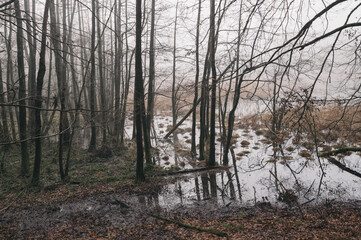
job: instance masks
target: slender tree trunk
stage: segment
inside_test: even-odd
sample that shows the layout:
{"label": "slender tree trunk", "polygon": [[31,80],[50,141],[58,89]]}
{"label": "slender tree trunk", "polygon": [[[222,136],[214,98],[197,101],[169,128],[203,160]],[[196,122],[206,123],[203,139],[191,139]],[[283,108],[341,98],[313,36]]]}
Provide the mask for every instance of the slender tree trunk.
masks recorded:
{"label": "slender tree trunk", "polygon": [[[73,95],[72,106],[76,107],[76,105],[79,93],[78,78],[76,69],[77,63],[75,60],[76,53],[74,51],[74,46],[70,45],[68,45],[70,61],[70,66],[69,64],[71,76],[71,82]],[[71,12],[68,17],[68,24],[69,28],[68,35],[67,40],[68,38],[68,42],[72,42],[73,34],[73,28],[74,20],[76,9],[76,1],[74,1],[73,6]],[[69,12],[71,8],[69,4]],[[78,122],[78,119],[74,121]]]}
{"label": "slender tree trunk", "polygon": [[55,7],[53,1],[50,4],[50,19],[51,17],[50,26],[50,33],[52,37],[52,44],[54,48],[55,62],[55,66],[58,83],[58,90],[60,102],[60,108],[59,131],[59,147],[58,154],[59,170],[62,181],[65,177],[65,174],[63,164],[63,158],[64,136],[64,132],[66,124],[65,123],[66,119],[65,104],[65,85],[63,76],[64,74],[63,69],[64,69],[63,65],[64,63],[62,59],[61,49],[60,44],[60,31],[59,31],[56,19]]}
{"label": "slender tree trunk", "polygon": [[209,46],[208,49],[206,56],[203,73],[201,88],[201,92],[200,121],[200,129],[199,150],[199,159],[204,161],[205,157],[205,141],[208,130],[206,122],[207,104],[208,99],[207,98],[209,90],[208,89],[208,79],[207,77],[209,69],[209,63],[208,59],[209,55]]}
{"label": "slender tree trunk", "polygon": [[20,6],[18,0],[15,0],[14,4],[16,16],[17,28],[17,46],[18,50],[17,52],[18,66],[19,88],[19,132],[21,144],[21,175],[26,177],[29,173],[29,158],[27,140],[26,141],[27,135],[27,124],[26,101],[26,90],[25,77],[24,62],[24,58],[23,33],[22,20]]}
{"label": "slender tree trunk", "polygon": [[176,60],[177,36],[177,30],[178,10],[178,0],[176,4],[176,9],[174,26],[173,37],[174,35],[173,42],[173,71],[172,75],[173,79],[172,84],[172,111],[173,127],[176,125],[178,112],[177,105],[177,99],[176,80]]}
{"label": "slender tree trunk", "polygon": [[[48,76],[47,91],[46,99],[47,99],[45,108],[48,109],[49,109],[50,102],[51,88],[51,84],[52,66],[52,51],[50,51],[49,64],[49,68],[48,72],[49,72]],[[43,123],[44,121],[44,126],[48,125],[49,121],[48,116],[49,112],[47,111],[43,111],[42,113]],[[43,133],[44,135],[44,130]]]}
{"label": "slender tree trunk", "polygon": [[123,146],[124,142],[125,127],[126,113],[128,96],[129,92],[132,64],[133,57],[135,52],[135,50],[133,50],[129,60],[129,49],[130,51],[128,40],[128,0],[126,0],[125,3],[125,67],[124,65],[125,71],[125,82],[123,98],[124,100],[122,105],[120,123],[120,132],[121,130],[120,142]]}
{"label": "slender tree trunk", "polygon": [[210,153],[209,157],[208,166],[215,166],[215,112],[216,106],[217,80],[216,76],[215,55],[215,2],[216,1],[212,0],[210,2],[210,62],[212,73],[212,77],[211,100],[211,108],[210,131],[210,142],[209,140],[210,148]]}
{"label": "slender tree trunk", "polygon": [[100,88],[99,92],[100,96],[100,103],[102,111],[102,140],[103,144],[106,144],[107,140],[106,133],[107,133],[106,128],[106,113],[105,109],[106,109],[105,88],[105,82],[103,70],[104,66],[103,65],[103,55],[102,53],[103,49],[102,45],[103,46],[102,42],[103,42],[101,34],[100,20],[99,5],[99,1],[97,1],[96,8],[96,12],[98,20],[97,23],[98,43],[99,41],[98,48],[98,58],[99,64],[98,62],[99,68],[99,83]]}
{"label": "slender tree trunk", "polygon": [[[5,106],[1,106],[1,112],[3,132],[2,130],[3,135],[5,141],[10,141],[10,137],[9,133],[8,122],[7,117],[6,110]],[[5,102],[5,96],[3,84],[3,79],[2,66],[0,61],[0,104],[4,104]]]}
{"label": "slender tree trunk", "polygon": [[80,34],[80,45],[83,46],[80,51],[81,57],[81,76],[83,80],[84,82],[85,80],[85,86],[83,90],[84,92],[84,107],[89,110],[88,91],[88,81],[86,80],[87,62],[82,59],[88,59],[88,57],[85,48],[86,45],[83,37],[84,35],[84,30],[83,32],[84,27],[84,23],[82,15],[82,10],[80,7],[80,3],[78,3],[78,16],[80,28],[79,30]]}
{"label": "slender tree trunk", "polygon": [[121,111],[120,100],[121,102],[120,95],[121,73],[120,61],[121,57],[120,55],[121,39],[121,15],[120,17],[121,9],[121,1],[117,1],[115,7],[120,9],[115,11],[115,59],[115,63],[114,70],[115,68],[114,83],[114,94],[115,98],[114,102],[115,102],[114,106],[115,110],[114,118],[115,130],[115,137],[117,144],[119,141],[119,136],[121,131],[120,127],[121,123]]}
{"label": "slender tree trunk", "polygon": [[127,103],[129,92],[130,82],[131,76],[132,62],[134,57],[135,51],[132,51],[129,61],[129,64],[127,60],[128,58],[128,52],[129,50],[127,36],[126,37],[126,44],[127,48],[125,56],[126,60],[125,67],[126,74],[125,78],[126,80],[125,87],[124,92],[125,90],[124,97],[124,101],[122,106],[121,117],[121,122],[120,126],[121,134],[121,143],[123,146],[124,142],[125,127],[126,115]]}
{"label": "slender tree trunk", "polygon": [[[143,99],[143,104],[142,109],[144,110],[143,113],[142,125],[143,125],[144,144],[144,148],[146,160],[146,164],[149,165],[153,164],[152,163],[151,156],[150,148],[151,149],[150,130],[150,124],[148,124],[148,114],[145,110],[145,102]],[[144,87],[144,82],[145,76],[143,79],[143,89]],[[150,85],[148,82],[148,93]],[[146,56],[148,55],[145,55],[145,62],[147,61]],[[148,41],[148,36],[146,36],[146,38]],[[146,72],[146,68],[145,67],[144,72]],[[148,102],[150,101],[148,95]],[[150,109],[148,109],[148,113],[150,111]],[[147,42],[146,41],[146,46],[147,44]],[[144,6],[145,8],[145,3]],[[144,12],[145,14],[145,9]]]}
{"label": "slender tree trunk", "polygon": [[137,152],[136,177],[137,181],[145,181],[144,171],[143,167],[144,163],[143,147],[142,126],[142,117],[144,109],[141,108],[144,106],[144,93],[142,75],[142,50],[141,45],[142,23],[142,7],[141,9],[142,1],[140,0],[136,0],[136,42],[135,65],[135,85],[134,87],[135,117]]}
{"label": "slender tree trunk", "polygon": [[240,78],[239,74],[240,55],[239,54],[240,50],[241,36],[242,16],[242,12],[243,2],[241,2],[240,6],[238,24],[237,48],[236,53],[236,69],[235,91],[233,99],[233,105],[228,118],[228,128],[226,138],[224,141],[225,142],[223,150],[223,165],[228,165],[229,161],[228,154],[230,147],[231,140],[233,131],[234,121],[234,116],[236,108],[237,108],[240,95],[240,90],[243,76],[241,77]]}
{"label": "slender tree trunk", "polygon": [[[11,48],[12,50],[12,44],[11,46],[12,38],[12,24],[10,24],[9,29],[9,34],[7,30],[8,29],[7,25],[7,21],[5,21],[4,28],[6,42],[7,60],[7,67],[6,82],[8,91],[12,90],[7,95],[7,101],[10,102],[14,100],[15,99],[13,99],[15,95],[12,89],[12,84],[14,83],[13,76],[13,70],[12,53]],[[8,109],[10,120],[11,127],[12,139],[16,140],[16,130],[14,118],[13,113],[14,113],[13,108],[9,105]],[[17,117],[16,110],[15,108],[15,118]]]}
{"label": "slender tree trunk", "polygon": [[150,36],[149,57],[149,73],[148,92],[148,96],[147,117],[147,133],[150,137],[151,133],[151,129],[153,121],[154,113],[154,96],[155,74],[155,53],[154,49],[155,31],[155,0],[152,0],[151,11],[151,25]]}
{"label": "slender tree trunk", "polygon": [[[67,17],[67,7],[68,1],[66,0],[62,0],[62,26],[63,30],[62,43],[62,62],[63,60],[62,69],[62,73],[63,71],[62,77],[64,96],[64,102],[65,108],[68,107],[69,100],[68,99],[69,95],[68,82],[68,73],[67,69],[68,61],[67,59],[68,55],[68,41],[67,34],[68,36]],[[66,112],[63,117],[64,117],[64,138],[63,143],[64,141],[64,146],[69,146],[70,132],[69,122],[68,115]]]}
{"label": "slender tree trunk", "polygon": [[95,109],[95,104],[96,99],[95,90],[95,42],[96,25],[95,20],[95,0],[92,0],[92,20],[91,41],[91,63],[90,84],[90,100],[91,120],[91,137],[89,147],[89,151],[94,151],[96,148],[96,131],[95,116],[96,118]]}
{"label": "slender tree trunk", "polygon": [[35,156],[33,174],[32,183],[38,186],[39,182],[40,172],[41,159],[42,155],[41,136],[41,118],[42,98],[42,94],[43,82],[46,70],[45,60],[46,48],[47,23],[48,19],[48,12],[50,1],[51,0],[47,0],[45,6],[43,20],[42,32],[41,45],[39,67],[37,79],[36,91],[35,108],[36,106],[35,115]]}
{"label": "slender tree trunk", "polygon": [[[193,107],[195,107],[197,103],[198,98],[198,94],[199,74],[200,70],[199,69],[199,44],[200,30],[200,26],[201,6],[202,2],[203,1],[199,0],[198,5],[197,28],[196,26],[196,53],[195,51],[196,58],[196,62],[195,85],[194,90],[195,92],[193,102]],[[196,131],[197,115],[197,111],[195,110],[192,115],[192,126],[191,147],[191,151],[194,156],[196,156]]]}
{"label": "slender tree trunk", "polygon": [[[30,106],[34,106],[34,99],[36,92],[35,86],[36,78],[36,36],[32,36],[32,34],[37,33],[32,31],[35,26],[35,19],[30,20],[31,13],[29,3],[30,5],[30,1],[24,1],[24,9],[26,13],[25,16],[26,22],[26,26],[27,40],[29,48],[28,69],[28,98],[29,96],[28,105]],[[35,113],[34,109],[28,109],[29,116],[28,123],[29,135],[34,136],[35,117]],[[33,12],[36,10],[32,8]],[[32,27],[33,24],[33,29]]]}

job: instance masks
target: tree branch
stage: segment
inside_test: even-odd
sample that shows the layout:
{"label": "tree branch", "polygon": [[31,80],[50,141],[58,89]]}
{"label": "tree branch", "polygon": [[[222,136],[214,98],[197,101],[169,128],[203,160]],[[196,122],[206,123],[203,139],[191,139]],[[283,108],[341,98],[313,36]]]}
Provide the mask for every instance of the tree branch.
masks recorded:
{"label": "tree branch", "polygon": [[4,3],[0,5],[0,9],[1,8],[5,7],[13,3],[14,1],[15,3],[15,0],[11,0],[9,1]]}

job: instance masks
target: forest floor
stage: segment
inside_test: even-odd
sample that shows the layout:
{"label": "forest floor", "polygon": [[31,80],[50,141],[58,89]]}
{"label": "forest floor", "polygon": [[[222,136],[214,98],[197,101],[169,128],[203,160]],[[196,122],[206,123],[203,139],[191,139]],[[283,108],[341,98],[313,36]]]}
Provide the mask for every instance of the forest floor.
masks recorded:
{"label": "forest floor", "polygon": [[[103,159],[95,157],[79,155],[72,168],[72,181],[59,182],[58,177],[47,175],[46,185],[38,187],[21,187],[26,180],[4,174],[1,180],[2,185],[0,211],[0,239],[278,239],[282,238],[291,239],[361,239],[361,201],[354,201],[345,203],[335,202],[329,202],[314,206],[296,206],[278,207],[268,204],[262,204],[247,208],[234,204],[221,206],[210,199],[197,202],[192,206],[181,206],[174,208],[159,205],[158,192],[165,182],[164,178],[153,176],[164,170],[152,169],[147,171],[147,182],[143,184],[136,184],[134,180],[134,162],[124,157],[132,153],[126,153],[121,157],[122,161],[117,157]],[[52,163],[45,163],[46,171],[55,173],[56,165],[52,167]]]}
{"label": "forest floor", "polygon": [[2,160],[5,164],[5,170],[0,176],[0,239],[282,239],[361,239],[361,200],[351,200],[346,202],[324,201],[318,204],[305,204],[300,206],[297,202],[290,205],[276,205],[266,202],[250,207],[245,207],[232,201],[227,204],[219,204],[211,198],[204,198],[189,205],[183,204],[168,206],[160,193],[162,189],[172,178],[161,177],[167,171],[175,171],[179,169],[167,169],[157,166],[146,169],[146,183],[139,184],[135,183],[135,155],[134,146],[130,145],[125,149],[114,151],[105,148],[93,153],[78,150],[73,152],[69,178],[61,182],[58,172],[58,165],[53,157],[57,155],[56,145],[48,144],[44,151],[42,170],[41,186],[30,186],[30,178],[21,178],[16,174],[20,165],[20,151],[16,148],[6,152]]}
{"label": "forest floor", "polygon": [[75,197],[64,201],[52,202],[25,207],[12,207],[0,213],[0,239],[279,239],[283,238],[290,239],[361,239],[361,201],[344,203],[329,203],[312,207],[302,208],[302,214],[297,208],[291,207],[279,209],[269,206],[258,206],[250,208],[235,206],[222,207],[206,201],[201,205],[168,210],[147,204],[148,203],[134,200],[145,197],[140,193],[135,195],[119,192],[109,192],[105,193],[92,194],[87,197]]}

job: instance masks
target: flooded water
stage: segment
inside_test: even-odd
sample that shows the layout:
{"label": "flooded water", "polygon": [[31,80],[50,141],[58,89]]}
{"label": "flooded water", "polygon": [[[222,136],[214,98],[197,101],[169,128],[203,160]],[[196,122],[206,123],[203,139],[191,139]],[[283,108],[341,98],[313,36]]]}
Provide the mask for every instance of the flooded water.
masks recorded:
{"label": "flooded water", "polygon": [[[230,162],[229,169],[212,172],[200,172],[168,178],[170,182],[157,197],[159,205],[166,208],[175,208],[187,205],[197,205],[205,203],[219,205],[227,205],[236,204],[244,206],[252,206],[256,205],[265,206],[274,206],[315,204],[327,201],[344,201],[361,199],[361,182],[360,178],[342,170],[324,158],[318,159],[316,153],[308,149],[307,144],[294,145],[291,138],[283,144],[284,156],[279,153],[276,162],[274,158],[272,144],[262,135],[258,134],[253,130],[238,129],[234,131],[234,136],[238,136],[234,146],[235,160],[229,155]],[[156,130],[159,134],[157,144],[159,150],[158,164],[165,167],[176,167],[180,169],[192,169],[197,162],[193,160],[189,154],[191,134],[191,121],[185,121],[178,132],[168,140],[161,139],[167,132],[167,126],[170,126],[172,121],[170,117],[160,116],[155,119]],[[354,153],[348,156],[340,156],[336,158],[348,167],[361,173],[361,165],[360,156]],[[221,143],[217,141],[216,149],[219,163],[221,158]]]}
{"label": "flooded water", "polygon": [[[161,192],[139,201],[143,201],[151,205],[171,209],[187,205],[212,204],[223,206],[233,205],[252,206],[256,205],[265,206],[280,206],[296,204],[302,205],[309,204],[315,204],[326,201],[344,201],[361,199],[361,182],[360,178],[342,170],[324,158],[318,159],[316,153],[308,149],[307,144],[292,144],[292,137],[283,143],[284,155],[278,154],[275,161],[272,143],[266,137],[250,129],[235,129],[233,136],[236,140],[233,145],[234,159],[229,155],[230,162],[228,170],[209,172],[200,172],[178,175],[169,177],[169,183]],[[190,157],[191,121],[187,119],[169,139],[162,138],[172,128],[172,119],[166,112],[155,117],[155,130],[156,136],[152,136],[152,145],[159,149],[155,156],[156,164],[168,168],[179,170],[197,168],[205,165]],[[354,153],[348,156],[340,156],[336,158],[348,167],[361,173],[361,165],[360,156]],[[216,145],[217,162],[221,165],[222,147],[218,138]],[[132,134],[132,123],[128,120],[126,128],[126,137],[130,138]],[[254,111],[259,110],[262,106],[255,105]],[[84,147],[86,148],[88,141],[84,141]],[[200,131],[197,127],[197,139]],[[304,142],[310,141],[304,138]],[[86,135],[85,131],[81,134]]]}

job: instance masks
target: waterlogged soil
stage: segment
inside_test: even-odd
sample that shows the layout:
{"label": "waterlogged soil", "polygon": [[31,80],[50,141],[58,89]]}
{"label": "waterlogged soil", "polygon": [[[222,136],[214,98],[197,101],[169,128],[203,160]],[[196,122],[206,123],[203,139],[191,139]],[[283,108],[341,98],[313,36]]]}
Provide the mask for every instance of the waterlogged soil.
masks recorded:
{"label": "waterlogged soil", "polygon": [[[275,149],[264,134],[258,134],[256,129],[235,129],[233,146],[234,156],[229,155],[230,161],[229,168],[169,176],[156,190],[130,191],[115,188],[111,191],[105,184],[102,191],[90,191],[82,197],[62,198],[57,201],[43,199],[37,203],[24,205],[17,204],[4,209],[0,202],[0,239],[217,239],[221,238],[238,239],[361,239],[361,179],[322,159],[317,158],[316,152],[307,145],[307,139],[301,139],[300,143],[295,144],[292,136],[283,143],[283,155],[280,150]],[[156,165],[176,171],[204,167],[205,162],[194,161],[189,154],[190,144],[190,122],[186,121],[169,140],[161,139],[169,129],[171,122],[166,116],[155,119],[156,131],[160,135],[154,139],[153,146],[157,146]],[[360,154],[351,153],[334,157],[352,170],[361,172]],[[217,141],[217,158],[221,159],[222,148],[218,136]],[[328,146],[339,144],[335,142]]]}
{"label": "waterlogged soil", "polygon": [[[23,208],[8,209],[0,213],[0,239],[224,239],[273,239],[288,238],[295,239],[300,238],[339,239],[361,239],[361,201],[355,201],[346,203],[326,202],[315,207],[304,206],[300,208],[290,206],[281,208],[270,205],[264,205],[260,204],[253,207],[229,206],[220,205],[211,199],[203,201],[191,207],[184,206],[170,210],[160,207],[159,200],[156,195],[129,195],[111,192],[88,197],[83,199],[74,199],[67,201]],[[217,233],[210,233],[206,230],[217,230]],[[163,219],[155,218],[162,215]]]}

